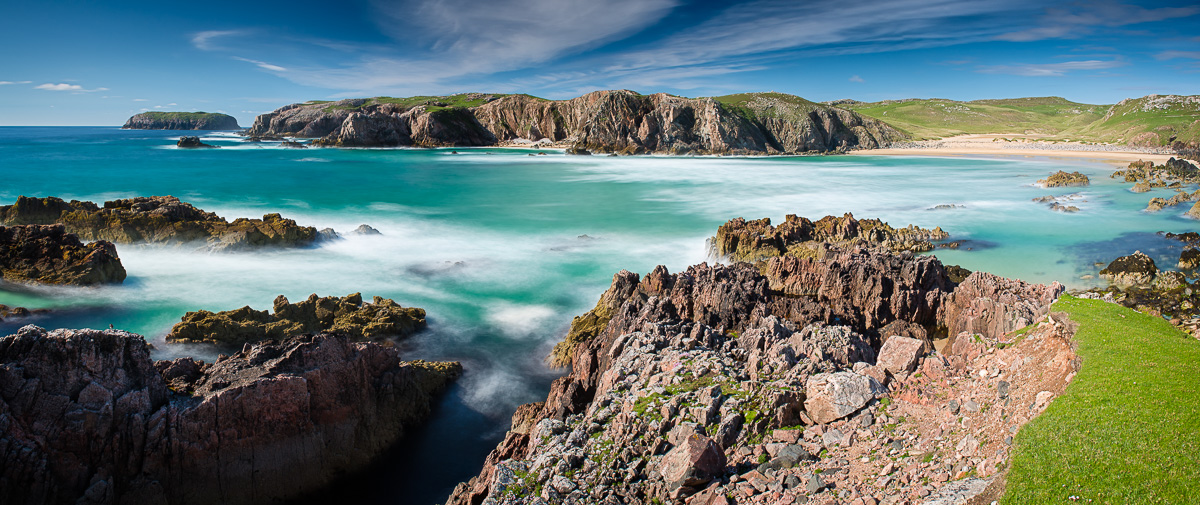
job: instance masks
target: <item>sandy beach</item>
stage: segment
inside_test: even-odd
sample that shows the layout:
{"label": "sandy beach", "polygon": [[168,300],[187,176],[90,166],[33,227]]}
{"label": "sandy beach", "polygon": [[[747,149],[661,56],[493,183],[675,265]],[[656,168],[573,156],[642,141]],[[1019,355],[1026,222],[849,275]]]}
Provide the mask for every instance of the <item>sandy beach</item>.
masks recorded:
{"label": "sandy beach", "polygon": [[1037,140],[1038,136],[1006,134],[975,134],[950,137],[941,140],[913,142],[904,147],[851,151],[852,155],[976,156],[1035,157],[1086,159],[1109,163],[1115,166],[1125,167],[1130,161],[1147,160],[1159,164],[1164,163],[1174,155],[1154,152],[1150,150],[1141,151],[1123,145],[1088,144],[1069,142],[1047,142]]}

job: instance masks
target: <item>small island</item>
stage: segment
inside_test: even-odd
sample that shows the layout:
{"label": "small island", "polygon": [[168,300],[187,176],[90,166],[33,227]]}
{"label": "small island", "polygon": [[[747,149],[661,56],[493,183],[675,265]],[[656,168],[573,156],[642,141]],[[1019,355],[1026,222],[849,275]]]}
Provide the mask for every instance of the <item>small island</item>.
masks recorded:
{"label": "small island", "polygon": [[190,130],[236,130],[241,129],[234,117],[220,113],[194,112],[145,112],[132,116],[121,128],[128,129]]}

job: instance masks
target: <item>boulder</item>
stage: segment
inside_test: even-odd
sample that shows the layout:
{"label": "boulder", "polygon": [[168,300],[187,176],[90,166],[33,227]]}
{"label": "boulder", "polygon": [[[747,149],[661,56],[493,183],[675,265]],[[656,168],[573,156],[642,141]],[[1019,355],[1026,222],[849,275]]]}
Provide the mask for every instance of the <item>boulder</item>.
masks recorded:
{"label": "boulder", "polygon": [[218,312],[198,311],[186,313],[165,338],[168,342],[185,343],[210,343],[227,346],[238,346],[267,339],[282,339],[290,336],[316,332],[330,332],[345,335],[355,340],[368,340],[389,337],[406,337],[425,327],[425,311],[419,308],[403,307],[392,300],[375,296],[372,303],[364,303],[359,292],[343,297],[319,297],[314,293],[306,300],[293,304],[281,295],[274,300],[274,314],[255,310],[247,306],[234,310]]}
{"label": "boulder", "polygon": [[1179,269],[1191,270],[1200,267],[1200,249],[1193,247],[1185,247],[1181,253],[1179,261],[1177,265]]}
{"label": "boulder", "polygon": [[373,235],[383,235],[380,231],[366,224],[362,224],[350,232],[348,234],[355,235],[362,235],[366,236]]}
{"label": "boulder", "polygon": [[1113,261],[1105,268],[1098,272],[1100,276],[1119,286],[1133,286],[1150,284],[1158,274],[1158,270],[1152,258],[1139,251],[1135,251],[1133,254],[1120,257]]}
{"label": "boulder", "polygon": [[0,226],[0,277],[5,281],[18,283],[84,285],[123,283],[127,274],[112,243],[105,241],[99,241],[83,244],[76,235],[67,233],[63,224],[43,225]]}
{"label": "boulder", "polygon": [[259,343],[209,364],[187,358],[154,363],[144,337],[116,330],[46,330],[28,325],[15,334],[0,338],[0,456],[0,482],[21,484],[0,486],[0,503],[95,503],[248,504],[287,501],[321,489],[344,475],[365,468],[428,415],[439,393],[462,372],[459,363],[401,362],[395,349],[373,344],[356,344],[339,335],[311,335],[278,342]]}
{"label": "boulder", "polygon": [[846,417],[854,413],[885,392],[884,387],[872,378],[851,372],[819,373],[809,378],[806,385],[806,398],[804,405],[807,412],[814,422],[822,424],[829,423]]}
{"label": "boulder", "polygon": [[722,475],[726,462],[726,458],[720,446],[710,438],[696,434],[689,436],[679,445],[668,452],[659,463],[659,473],[665,480],[669,489],[675,491],[682,487],[696,488]]}
{"label": "boulder", "polygon": [[885,342],[879,353],[877,365],[896,376],[905,376],[915,369],[918,361],[924,350],[924,341],[900,336],[890,336]]}

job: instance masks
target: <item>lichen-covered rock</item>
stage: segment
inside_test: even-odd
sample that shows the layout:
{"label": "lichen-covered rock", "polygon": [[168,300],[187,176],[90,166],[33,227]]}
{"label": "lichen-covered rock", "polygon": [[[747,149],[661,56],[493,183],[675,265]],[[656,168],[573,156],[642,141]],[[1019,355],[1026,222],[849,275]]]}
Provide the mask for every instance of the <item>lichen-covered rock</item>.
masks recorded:
{"label": "lichen-covered rock", "polygon": [[736,262],[741,261],[753,262],[787,254],[803,257],[814,255],[817,247],[824,242],[842,247],[859,246],[895,252],[905,251],[918,252],[930,251],[934,249],[932,241],[948,239],[948,234],[939,228],[925,229],[910,225],[904,228],[894,228],[878,219],[855,219],[851,213],[841,217],[827,216],[815,222],[793,215],[786,215],[784,223],[773,227],[769,218],[748,221],[742,218],[736,218],[720,226],[715,236],[709,240],[709,246],[714,256]]}
{"label": "lichen-covered rock", "polygon": [[214,213],[206,212],[172,196],[139,197],[105,202],[102,208],[91,202],[65,201],[56,197],[32,198],[21,196],[14,205],[0,207],[0,218],[6,224],[63,224],[68,232],[73,233],[85,240],[102,240],[126,244],[138,243],[172,245],[203,244],[205,248],[216,251],[226,251],[270,247],[305,247],[313,244],[319,237],[315,228],[299,226],[294,220],[284,218],[278,214],[267,214],[261,219],[239,218],[230,223]]}
{"label": "lichen-covered rock", "polygon": [[1139,251],[1135,251],[1132,255],[1119,257],[1099,272],[1100,276],[1119,286],[1149,285],[1158,274],[1158,270],[1152,258]]}
{"label": "lichen-covered rock", "polygon": [[112,243],[101,241],[84,244],[73,234],[67,233],[63,225],[20,225],[4,227],[0,225],[0,276],[4,281],[18,283],[89,285],[120,283],[124,281],[127,274]]}
{"label": "lichen-covered rock", "polygon": [[359,292],[343,297],[319,297],[314,293],[303,301],[292,304],[282,294],[274,300],[274,313],[255,310],[247,306],[234,310],[218,312],[202,311],[188,312],[171,330],[166,337],[167,342],[190,343],[211,343],[226,346],[238,346],[267,339],[280,339],[305,333],[328,332],[345,335],[355,340],[368,340],[389,337],[405,337],[425,328],[425,311],[419,308],[403,307],[391,300],[375,296],[372,303],[364,303]]}
{"label": "lichen-covered rock", "polygon": [[804,406],[812,420],[818,423],[828,423],[851,415],[885,392],[885,388],[873,378],[850,372],[819,373],[808,379],[806,387],[806,398]]}
{"label": "lichen-covered rock", "polygon": [[368,464],[428,415],[437,394],[462,372],[459,363],[400,362],[396,350],[373,344],[354,344],[342,336],[314,335],[258,344],[209,365],[186,358],[152,363],[148,345],[141,336],[114,330],[46,330],[28,325],[16,334],[0,338],[0,385],[0,483],[0,503],[45,503],[249,504],[296,499]]}
{"label": "lichen-covered rock", "polygon": [[1037,181],[1038,185],[1046,188],[1070,186],[1088,186],[1091,182],[1086,175],[1079,172],[1074,172],[1068,173],[1064,171],[1058,171],[1048,177],[1048,178]]}

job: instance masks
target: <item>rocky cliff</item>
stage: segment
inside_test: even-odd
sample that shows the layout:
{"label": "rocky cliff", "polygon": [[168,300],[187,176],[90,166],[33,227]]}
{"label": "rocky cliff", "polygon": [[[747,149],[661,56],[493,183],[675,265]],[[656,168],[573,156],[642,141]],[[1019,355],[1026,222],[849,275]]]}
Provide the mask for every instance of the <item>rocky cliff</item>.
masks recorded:
{"label": "rocky cliff", "polygon": [[123,128],[128,129],[190,130],[236,130],[241,129],[234,117],[219,113],[191,112],[145,112],[133,116],[124,124]]}
{"label": "rocky cliff", "polygon": [[255,136],[290,135],[319,138],[318,144],[337,146],[483,146],[515,140],[563,142],[596,152],[695,154],[774,154],[815,152],[878,147],[903,138],[903,134],[881,122],[840,108],[813,103],[791,95],[763,93],[692,99],[663,94],[643,95],[627,90],[593,92],[571,100],[551,101],[525,95],[493,95],[471,94],[425,100],[379,98],[293,104],[257,117],[248,134]]}
{"label": "rocky cliff", "polygon": [[[965,487],[980,493],[1006,461],[1009,436],[1043,409],[1073,375],[1076,366],[1067,337],[1072,329],[1052,320],[1040,324],[1013,348],[997,352],[1015,324],[1034,324],[1046,316],[1062,285],[1036,286],[975,272],[959,285],[950,282],[938,260],[859,247],[844,249],[823,241],[814,257],[776,256],[758,264],[696,265],[674,275],[661,266],[646,276],[619,272],[595,309],[574,320],[569,337],[555,349],[553,360],[570,366],[570,374],[555,381],[545,402],[520,407],[503,442],[488,456],[481,474],[454,490],[449,505],[540,503],[679,503],[700,504],[763,503],[910,503]],[[929,354],[928,338],[949,328],[960,332],[943,354]]]}
{"label": "rocky cliff", "polygon": [[255,310],[247,306],[235,310],[218,312],[203,311],[187,312],[166,337],[167,342],[188,343],[210,343],[228,346],[238,346],[267,339],[280,339],[305,333],[330,332],[346,335],[355,340],[379,339],[386,337],[406,337],[425,327],[425,311],[419,308],[403,307],[392,300],[376,296],[371,303],[364,303],[359,292],[343,297],[319,297],[314,293],[306,300],[292,304],[282,294],[274,300],[274,314]]}
{"label": "rocky cliff", "polygon": [[300,226],[293,220],[284,218],[278,214],[267,214],[261,219],[239,218],[229,222],[214,213],[204,211],[171,196],[138,197],[104,202],[103,208],[91,202],[73,200],[68,202],[56,197],[36,198],[20,196],[14,205],[0,207],[0,224],[63,224],[67,230],[85,240],[103,240],[125,244],[141,243],[171,245],[199,244],[208,249],[218,251],[273,247],[302,247],[312,245],[318,238],[317,228]]}
{"label": "rocky cliff", "polygon": [[62,224],[54,225],[42,225],[0,226],[0,276],[5,281],[19,283],[88,285],[122,283],[126,277],[126,272],[121,263],[114,245],[110,242],[100,241],[84,244],[74,235],[67,232]]}
{"label": "rocky cliff", "polygon": [[143,337],[115,330],[46,330],[29,326],[0,340],[0,472],[0,502],[8,504],[242,504],[279,502],[321,488],[342,474],[360,469],[403,436],[407,429],[427,416],[436,395],[462,372],[459,363],[401,362],[394,349],[372,344],[352,344],[346,337],[321,334],[256,344],[209,364],[188,358],[153,362]]}

